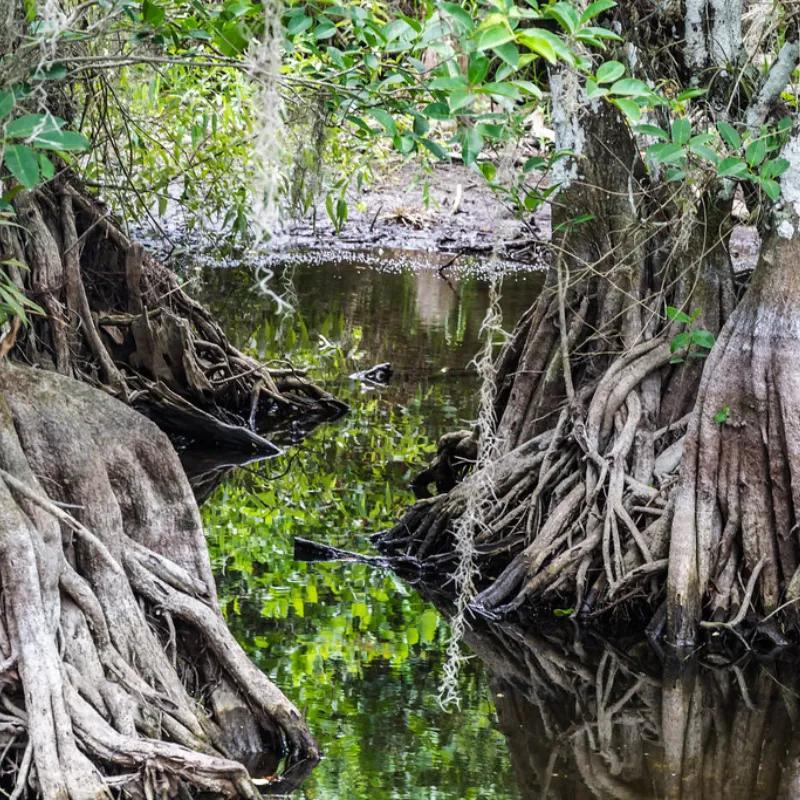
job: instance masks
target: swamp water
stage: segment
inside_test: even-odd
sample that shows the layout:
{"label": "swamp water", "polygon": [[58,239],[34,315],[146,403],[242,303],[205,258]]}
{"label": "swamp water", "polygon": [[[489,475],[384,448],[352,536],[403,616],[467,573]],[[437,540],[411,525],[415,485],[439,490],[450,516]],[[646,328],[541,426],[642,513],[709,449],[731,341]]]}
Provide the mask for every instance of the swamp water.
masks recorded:
{"label": "swamp water", "polygon": [[[292,555],[294,536],[369,553],[368,534],[388,526],[412,499],[407,484],[433,453],[440,434],[466,426],[475,414],[476,376],[466,367],[479,348],[479,331],[489,294],[479,263],[440,274],[435,263],[415,263],[403,254],[374,252],[359,255],[303,256],[277,270],[270,287],[290,293],[295,313],[280,319],[257,289],[251,269],[206,269],[197,277],[195,294],[212,309],[236,343],[267,360],[286,355],[295,366],[314,366],[313,378],[352,407],[339,422],[321,426],[281,457],[233,471],[202,507],[224,612],[239,642],[306,715],[326,757],[293,796],[329,800],[450,800],[617,797],[747,798],[800,796],[800,737],[791,736],[800,708],[797,666],[752,657],[736,663],[711,649],[687,665],[640,642],[613,647],[582,636],[567,618],[555,621],[550,631],[534,634],[508,626],[478,625],[466,635],[471,657],[460,672],[460,709],[442,710],[437,700],[448,633],[444,619],[416,590],[389,572],[359,563],[297,563]],[[541,289],[542,273],[514,271],[505,278],[502,304],[506,328],[511,326]],[[373,388],[345,376],[384,362],[393,364],[390,385]]]}

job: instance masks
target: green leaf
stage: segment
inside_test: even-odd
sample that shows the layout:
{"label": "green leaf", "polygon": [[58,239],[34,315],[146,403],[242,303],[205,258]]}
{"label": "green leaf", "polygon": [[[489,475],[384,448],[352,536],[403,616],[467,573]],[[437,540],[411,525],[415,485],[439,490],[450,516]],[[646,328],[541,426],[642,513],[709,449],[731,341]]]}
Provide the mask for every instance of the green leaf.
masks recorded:
{"label": "green leaf", "polygon": [[671,182],[679,181],[684,179],[688,176],[685,170],[674,166],[671,166],[666,169],[665,176],[666,181]]}
{"label": "green leaf", "polygon": [[557,58],[552,43],[544,36],[540,33],[532,30],[524,34],[519,36],[519,42],[535,53],[541,56],[551,64],[556,64]]}
{"label": "green leaf", "polygon": [[626,78],[618,81],[611,86],[610,90],[611,94],[627,96],[644,96],[648,95],[652,92],[647,85],[641,80],[630,78]]}
{"label": "green leaf", "polygon": [[764,138],[759,138],[748,144],[745,150],[745,158],[748,164],[752,167],[760,165],[766,156],[767,150],[766,142]]}
{"label": "green leaf", "polygon": [[363,131],[367,134],[372,135],[374,132],[372,128],[362,119],[354,115],[346,115],[345,119],[353,123],[359,127]]}
{"label": "green leaf", "polygon": [[522,92],[529,94],[537,98],[541,99],[542,95],[541,89],[535,84],[530,81],[524,80],[515,80],[510,83]]}
{"label": "green leaf", "polygon": [[600,27],[586,27],[579,32],[577,38],[585,35],[589,35],[600,40],[604,40],[623,41],[622,37],[611,31],[606,28]]}
{"label": "green leaf", "polygon": [[547,162],[543,157],[539,156],[533,156],[526,161],[523,167],[523,174],[527,174],[529,172],[534,169],[541,169],[545,167]]}
{"label": "green leaf", "polygon": [[393,136],[396,135],[397,131],[396,123],[390,114],[383,109],[379,108],[371,108],[368,112],[374,119],[382,125],[387,132]]}
{"label": "green leaf", "polygon": [[684,312],[672,306],[666,306],[666,315],[670,320],[686,324],[691,323],[691,318]]}
{"label": "green leaf", "polygon": [[694,143],[690,141],[687,148],[694,154],[708,161],[715,166],[719,164],[720,159],[718,153],[708,146],[701,143]]}
{"label": "green leaf", "polygon": [[497,167],[492,163],[487,161],[482,163],[478,165],[479,170],[480,170],[487,182],[491,183],[495,180],[497,172]]}
{"label": "green leaf", "polygon": [[633,132],[642,135],[651,136],[666,141],[669,139],[668,133],[658,126],[647,124],[633,126]]}
{"label": "green leaf", "polygon": [[473,127],[465,134],[462,144],[462,157],[465,165],[468,166],[475,162],[483,147],[483,138],[477,128]]}
{"label": "green leaf", "polygon": [[741,137],[734,127],[726,122],[717,122],[717,128],[722,138],[732,149],[737,150],[741,147],[742,142]]}
{"label": "green leaf", "polygon": [[[578,57],[575,53],[565,41],[564,38],[554,33],[543,28],[536,31],[536,34],[547,41],[550,45],[556,57],[571,65],[576,66],[580,63]],[[584,63],[581,68],[588,69],[588,63]]]}
{"label": "green leaf", "polygon": [[595,79],[598,84],[609,83],[616,81],[625,73],[625,68],[619,61],[609,61],[601,65],[597,71]]}
{"label": "green leaf", "polygon": [[514,36],[508,25],[502,24],[492,26],[482,31],[479,36],[478,43],[478,50],[492,49],[512,41]]}
{"label": "green leaf", "polygon": [[604,11],[613,8],[618,4],[613,0],[596,0],[585,9],[580,18],[580,24],[584,25],[589,21]]}
{"label": "green leaf", "polygon": [[422,145],[428,150],[438,159],[442,161],[446,161],[450,159],[448,154],[441,145],[426,138],[420,138],[419,140]]}
{"label": "green leaf", "polygon": [[25,138],[30,137],[36,130],[37,136],[59,130],[66,124],[65,120],[48,115],[40,114],[26,114],[10,122],[6,129],[6,136],[9,138]]}
{"label": "green leaf", "polygon": [[622,110],[626,117],[635,123],[639,122],[641,118],[641,110],[637,103],[631,99],[619,98],[614,101],[617,106]]}
{"label": "green leaf", "polygon": [[310,28],[314,21],[309,17],[303,14],[304,15],[298,15],[291,18],[286,28],[288,34],[293,36],[303,32]]}
{"label": "green leaf", "polygon": [[601,87],[591,78],[587,78],[585,87],[586,97],[588,99],[593,99],[597,97],[603,97],[608,95],[608,90]]}
{"label": "green leaf", "polygon": [[715,336],[709,331],[701,329],[694,329],[691,333],[691,338],[693,343],[700,347],[702,347],[710,350],[716,342]]}
{"label": "green leaf", "polygon": [[778,177],[787,171],[791,163],[786,158],[777,158],[766,162],[762,167],[759,174],[766,179],[773,179]]}
{"label": "green leaf", "polygon": [[576,11],[568,4],[564,2],[558,2],[546,10],[545,15],[556,20],[567,33],[571,35],[575,34],[580,24],[580,20]]}
{"label": "green leaf", "polygon": [[469,57],[468,75],[467,75],[470,85],[480,84],[484,79],[488,73],[490,64],[489,58],[480,53],[474,53]]}
{"label": "green leaf", "polygon": [[428,131],[430,126],[426,118],[420,114],[415,114],[414,116],[413,129],[414,133],[419,136],[425,135]]}
{"label": "green leaf", "polygon": [[706,94],[708,90],[704,88],[691,88],[681,93],[675,98],[675,102],[680,103],[693,98]]}
{"label": "green leaf", "polygon": [[25,145],[6,145],[4,160],[7,167],[14,177],[27,189],[32,189],[38,184],[40,175],[39,162],[33,150]]}
{"label": "green leaf", "polygon": [[24,299],[12,284],[8,286],[0,285],[0,309],[7,310],[12,314],[19,317],[24,324],[27,324],[27,315],[23,305]]}
{"label": "green leaf", "polygon": [[741,158],[734,156],[729,156],[721,161],[717,168],[717,173],[718,177],[732,177],[742,179],[749,177],[749,172],[747,166]]}
{"label": "green leaf", "polygon": [[592,34],[585,30],[581,30],[574,36],[575,40],[583,43],[588,44],[601,50],[605,50],[605,46],[602,39]]}
{"label": "green leaf", "polygon": [[672,140],[675,144],[680,145],[686,144],[689,140],[691,136],[691,123],[686,117],[681,117],[674,120],[671,128]]}
{"label": "green leaf", "polygon": [[460,89],[452,92],[449,98],[449,105],[450,113],[454,114],[460,109],[467,107],[475,101],[476,95],[465,89]]}
{"label": "green leaf", "polygon": [[672,340],[670,344],[670,352],[672,353],[685,348],[690,344],[691,336],[689,332],[684,332],[676,335]]}
{"label": "green leaf", "polygon": [[320,17],[318,22],[313,31],[314,39],[318,41],[328,39],[335,35],[337,28],[333,22],[325,17]]}
{"label": "green leaf", "polygon": [[769,179],[761,179],[760,182],[761,187],[770,199],[775,202],[781,197],[781,186],[777,181]]}
{"label": "green leaf", "polygon": [[429,84],[429,88],[433,90],[442,90],[446,91],[463,90],[467,88],[467,84],[465,80],[461,75],[457,77],[438,77],[433,79]]}
{"label": "green leaf", "polygon": [[38,156],[41,174],[43,179],[46,181],[50,180],[55,174],[55,167],[48,157],[41,152]]}
{"label": "green leaf", "polygon": [[450,113],[449,106],[444,102],[436,102],[430,104],[424,108],[422,113],[431,118],[431,119],[442,120],[446,120],[450,119]]}
{"label": "green leaf", "polygon": [[65,151],[84,151],[88,150],[90,146],[90,142],[86,136],[76,132],[58,130],[37,136],[34,140],[35,145],[43,149]]}
{"label": "green leaf", "polygon": [[404,135],[402,136],[398,135],[393,137],[393,143],[396,149],[401,153],[406,154],[414,150],[415,144],[414,138],[409,135]]}
{"label": "green leaf", "polygon": [[723,407],[714,417],[714,422],[717,424],[721,424],[725,422],[729,418],[730,412],[730,407]]}
{"label": "green leaf", "polygon": [[14,109],[15,101],[13,92],[8,91],[0,92],[0,119],[6,116]]}
{"label": "green leaf", "polygon": [[403,19],[395,19],[388,23],[383,29],[383,33],[387,43],[390,43],[403,38],[413,37],[415,33],[414,29]]}
{"label": "green leaf", "polygon": [[507,64],[516,69],[519,67],[519,51],[514,43],[509,42],[509,43],[495,47],[494,52]]}
{"label": "green leaf", "polygon": [[142,7],[142,18],[144,22],[153,27],[158,27],[165,20],[166,12],[164,8],[148,0],[144,0]]}
{"label": "green leaf", "polygon": [[509,98],[513,100],[520,100],[520,95],[519,90],[511,83],[495,82],[485,83],[481,89],[482,93],[487,93],[496,96]]}
{"label": "green leaf", "polygon": [[475,29],[474,22],[470,14],[456,4],[452,3],[442,3],[441,7],[458,25],[464,32],[470,32]]}

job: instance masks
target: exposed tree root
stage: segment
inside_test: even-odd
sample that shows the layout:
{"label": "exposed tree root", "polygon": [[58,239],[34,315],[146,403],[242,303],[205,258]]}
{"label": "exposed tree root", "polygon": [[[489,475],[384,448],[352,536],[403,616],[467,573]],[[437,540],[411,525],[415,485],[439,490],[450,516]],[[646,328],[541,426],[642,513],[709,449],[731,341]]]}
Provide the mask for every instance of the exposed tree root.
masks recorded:
{"label": "exposed tree root", "polygon": [[107,796],[113,786],[129,797],[178,796],[181,786],[254,799],[261,795],[241,761],[254,752],[274,752],[274,766],[285,751],[293,762],[316,763],[319,750],[297,710],[244,655],[221,617],[196,503],[174,450],[155,425],[106,394],[57,374],[1,363],[0,368],[0,580],[3,602],[0,617],[0,703],[9,714],[0,714],[0,743],[18,742],[0,757],[0,769],[11,775],[10,765],[17,763],[16,795],[31,784],[42,797],[79,799]]}
{"label": "exposed tree root", "polygon": [[[656,339],[638,346],[618,361],[598,384],[584,414],[568,420],[567,410],[561,412],[556,426],[497,459],[493,464],[494,476],[493,498],[475,543],[479,564],[490,571],[497,562],[507,564],[495,581],[476,598],[476,605],[486,612],[513,611],[529,599],[555,592],[572,595],[582,612],[589,613],[601,596],[610,599],[631,583],[631,575],[642,578],[656,574],[667,554],[668,489],[674,484],[673,469],[662,473],[654,486],[635,478],[630,468],[642,415],[639,384],[670,360],[669,345]],[[416,505],[379,543],[382,548],[420,558],[447,551],[452,546],[447,533],[452,520],[461,514],[475,479],[470,475],[447,495]],[[615,433],[606,430],[611,419]],[[588,576],[589,592],[583,590]]]}
{"label": "exposed tree root", "polygon": [[[596,616],[634,593],[657,607],[662,601],[675,490],[687,424],[696,396],[703,362],[681,348],[682,363],[673,364],[673,338],[684,329],[665,314],[666,305],[697,313],[695,325],[717,335],[734,306],[733,275],[726,243],[730,230],[730,206],[699,203],[698,215],[676,223],[667,199],[660,204],[635,182],[637,153],[613,112],[607,110],[586,120],[589,149],[582,162],[584,182],[573,183],[554,212],[554,263],[541,295],[511,335],[497,362],[496,416],[499,420],[491,490],[463,467],[474,441],[458,433],[442,440],[436,462],[414,482],[417,494],[433,481],[442,494],[417,504],[377,542],[382,551],[433,561],[452,574],[453,531],[471,493],[482,490],[485,515],[475,542],[477,565],[484,585],[473,606],[493,617],[518,610],[526,603],[573,608],[576,614]],[[592,219],[576,228],[570,221],[579,211]]]}
{"label": "exposed tree root", "polygon": [[268,454],[274,450],[260,434],[296,415],[338,416],[347,407],[292,369],[270,370],[234,347],[207,311],[183,291],[175,275],[128,239],[106,209],[67,177],[36,192],[21,192],[13,199],[20,228],[5,226],[0,231],[0,245],[9,274],[22,291],[47,312],[45,318],[37,318],[17,343],[16,358],[36,366],[49,367],[102,388],[149,415],[176,440],[225,445],[227,449]]}

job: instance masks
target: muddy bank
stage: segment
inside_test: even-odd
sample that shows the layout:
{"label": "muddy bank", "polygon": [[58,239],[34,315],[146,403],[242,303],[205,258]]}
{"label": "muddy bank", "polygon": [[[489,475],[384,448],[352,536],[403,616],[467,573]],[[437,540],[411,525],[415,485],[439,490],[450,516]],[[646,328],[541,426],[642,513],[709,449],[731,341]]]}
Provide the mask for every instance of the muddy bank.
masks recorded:
{"label": "muddy bank", "polygon": [[496,254],[533,264],[543,262],[551,228],[549,207],[524,219],[517,219],[495,195],[480,174],[470,168],[455,164],[441,164],[431,173],[424,173],[415,163],[392,166],[376,184],[348,197],[349,212],[348,219],[338,236],[322,202],[317,209],[316,220],[310,218],[290,223],[280,241],[280,247],[329,247],[338,246],[363,248],[373,246],[442,253]]}
{"label": "muddy bank", "polygon": [[[481,174],[460,164],[439,164],[429,174],[413,163],[391,165],[373,185],[347,195],[348,217],[338,234],[325,208],[325,198],[321,197],[315,211],[300,219],[288,221],[269,247],[268,262],[280,263],[300,252],[310,254],[323,252],[328,261],[338,254],[369,253],[372,258],[407,259],[421,263],[415,253],[442,266],[458,255],[488,256],[492,255],[534,268],[546,267],[551,229],[551,208],[546,204],[540,211],[518,218],[489,187]],[[239,247],[210,245],[206,237],[186,229],[180,214],[169,208],[159,221],[161,232],[139,228],[134,231],[136,238],[161,257],[185,266],[211,265],[234,266],[246,259],[251,264],[262,258]],[[736,271],[754,269],[761,243],[754,226],[737,225],[731,238],[731,255]]]}
{"label": "muddy bank", "polygon": [[[414,163],[392,166],[380,180],[360,193],[348,195],[349,217],[338,235],[322,201],[315,214],[289,224],[277,243],[278,251],[316,248],[358,250],[378,247],[446,254],[494,254],[510,260],[541,267],[547,263],[548,244],[551,234],[551,209],[547,204],[538,212],[519,219],[488,186],[482,175],[472,169],[459,164],[441,164],[431,173],[425,173]],[[731,238],[731,255],[736,271],[754,269],[761,240],[753,226],[737,225]]]}

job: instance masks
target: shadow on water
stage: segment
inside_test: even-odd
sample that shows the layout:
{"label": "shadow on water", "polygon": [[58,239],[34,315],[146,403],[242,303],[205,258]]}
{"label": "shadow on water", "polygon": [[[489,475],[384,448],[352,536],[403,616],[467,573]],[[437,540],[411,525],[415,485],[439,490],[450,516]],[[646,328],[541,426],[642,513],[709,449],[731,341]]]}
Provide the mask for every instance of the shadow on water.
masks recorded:
{"label": "shadow on water", "polygon": [[[410,478],[429,458],[441,433],[466,425],[475,413],[476,378],[467,366],[477,349],[488,289],[479,268],[445,276],[372,256],[354,260],[303,258],[274,280],[279,287],[289,272],[296,313],[281,320],[255,291],[253,273],[246,269],[207,270],[198,291],[241,345],[264,359],[316,367],[312,377],[350,405],[352,412],[334,424],[320,426],[278,458],[233,470],[202,508],[223,609],[239,642],[304,711],[326,757],[294,796],[330,800],[453,800],[559,798],[689,798],[800,797],[800,737],[792,736],[799,709],[800,671],[794,665],[750,657],[739,662],[707,648],[692,659],[659,656],[645,642],[606,643],[577,635],[569,619],[557,619],[549,630],[534,633],[509,626],[475,624],[465,642],[476,656],[467,661],[460,678],[461,708],[444,712],[437,701],[448,632],[444,617],[414,588],[377,564],[329,561],[310,564],[294,559],[295,537],[369,554],[368,534],[389,525],[411,499]],[[505,320],[515,320],[540,290],[541,275],[520,272],[505,279]],[[394,366],[389,387],[365,386],[346,377],[385,361]]]}

